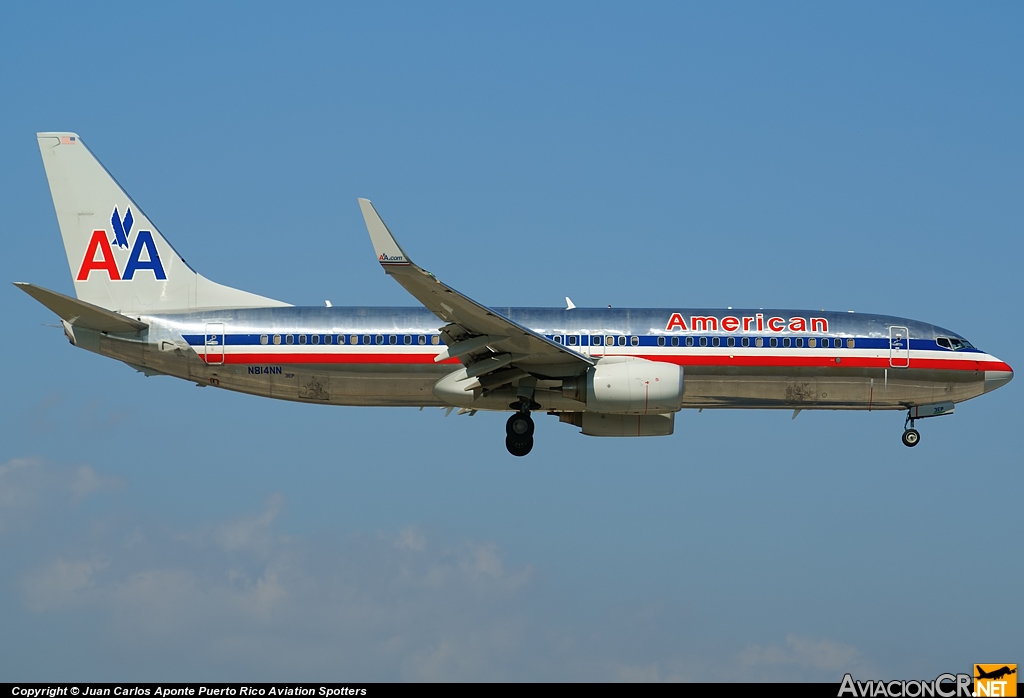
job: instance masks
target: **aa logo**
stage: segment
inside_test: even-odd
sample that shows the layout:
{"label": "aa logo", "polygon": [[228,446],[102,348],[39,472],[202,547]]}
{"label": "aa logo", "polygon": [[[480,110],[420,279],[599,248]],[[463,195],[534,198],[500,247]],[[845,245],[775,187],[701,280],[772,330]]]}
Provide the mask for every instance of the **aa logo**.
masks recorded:
{"label": "aa logo", "polygon": [[1017,693],[1017,664],[974,664],[974,696],[987,698],[991,696],[1006,697],[1015,697]]}

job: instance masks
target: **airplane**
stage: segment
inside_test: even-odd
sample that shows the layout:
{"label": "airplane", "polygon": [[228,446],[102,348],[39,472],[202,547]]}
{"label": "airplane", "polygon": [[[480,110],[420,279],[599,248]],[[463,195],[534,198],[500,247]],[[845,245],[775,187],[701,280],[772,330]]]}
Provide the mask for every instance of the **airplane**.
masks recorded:
{"label": "airplane", "polygon": [[979,665],[975,665],[976,671],[976,678],[981,679],[991,679],[998,680],[1008,675],[1016,673],[1016,668],[1011,669],[1009,666],[1004,666],[991,672],[987,672],[981,669]]}
{"label": "airplane", "polygon": [[902,442],[911,448],[920,442],[916,420],[953,414],[955,404],[997,389],[1013,379],[1012,367],[956,333],[928,323],[886,315],[782,309],[576,308],[568,298],[566,308],[489,308],[450,287],[412,261],[366,198],[357,200],[379,264],[422,305],[412,307],[300,307],[212,282],[191,268],[74,132],[43,132],[37,138],[73,280],[75,298],[22,281],[17,286],[59,316],[70,344],[120,361],[148,375],[167,375],[209,386],[283,400],[332,405],[440,407],[471,415],[480,410],[512,412],[506,424],[506,448],[513,456],[525,456],[534,448],[534,412],[544,411],[594,437],[641,437],[673,434],[675,413],[687,408],[787,409],[795,416],[804,410],[896,410],[906,412]]}

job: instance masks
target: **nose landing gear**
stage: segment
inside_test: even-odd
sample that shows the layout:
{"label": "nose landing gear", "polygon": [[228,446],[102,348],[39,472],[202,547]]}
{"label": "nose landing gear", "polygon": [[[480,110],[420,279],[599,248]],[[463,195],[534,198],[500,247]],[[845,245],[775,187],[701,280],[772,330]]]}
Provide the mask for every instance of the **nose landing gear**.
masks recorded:
{"label": "nose landing gear", "polygon": [[920,441],[920,434],[914,427],[914,422],[913,411],[912,409],[907,411],[909,412],[905,421],[904,432],[902,436],[902,441],[905,446],[910,447],[915,447]]}
{"label": "nose landing gear", "polygon": [[506,424],[506,447],[511,454],[518,457],[526,456],[532,450],[534,441],[533,437],[535,426],[528,408],[522,406],[519,411],[512,414]]}
{"label": "nose landing gear", "polygon": [[909,405],[902,440],[904,445],[908,447],[915,447],[920,441],[920,433],[914,428],[915,420],[954,414],[955,404],[949,400],[945,402],[922,405]]}

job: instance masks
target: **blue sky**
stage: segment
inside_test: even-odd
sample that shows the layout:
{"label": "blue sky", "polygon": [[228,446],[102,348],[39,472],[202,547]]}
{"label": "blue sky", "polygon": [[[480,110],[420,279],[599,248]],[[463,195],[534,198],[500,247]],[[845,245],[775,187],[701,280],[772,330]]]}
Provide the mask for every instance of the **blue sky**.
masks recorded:
{"label": "blue sky", "polygon": [[[411,256],[455,287],[492,305],[559,305],[567,294],[580,306],[728,306],[848,309],[905,316],[951,328],[1016,367],[1024,340],[1019,322],[1024,144],[1023,10],[1016,4],[490,4],[33,4],[0,8],[0,182],[8,227],[0,277],[70,292],[72,287],[35,140],[39,130],[76,130],[195,269],[220,282],[297,304],[411,305],[415,302],[377,266],[354,199],[370,197]],[[50,313],[10,285],[0,295],[7,340],[0,345],[6,399],[0,409],[0,680],[821,680],[930,677],[981,662],[1022,661],[1018,494],[1022,485],[1017,383],[921,425],[922,445],[903,448],[899,413],[683,412],[671,438],[591,440],[547,417],[539,419],[534,454],[515,460],[504,452],[501,415],[445,418],[440,410],[329,408],[269,401],[142,374],[68,345]]]}

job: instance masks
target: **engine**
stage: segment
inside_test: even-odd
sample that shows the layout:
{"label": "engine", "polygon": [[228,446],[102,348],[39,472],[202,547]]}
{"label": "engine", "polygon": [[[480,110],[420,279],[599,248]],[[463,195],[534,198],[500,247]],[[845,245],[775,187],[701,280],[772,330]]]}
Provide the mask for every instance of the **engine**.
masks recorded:
{"label": "engine", "polygon": [[587,411],[597,413],[643,415],[672,413],[680,410],[684,391],[683,368],[674,364],[656,362],[630,357],[609,357],[600,360],[583,375],[576,379],[564,381],[562,388],[563,396],[586,404]]}

